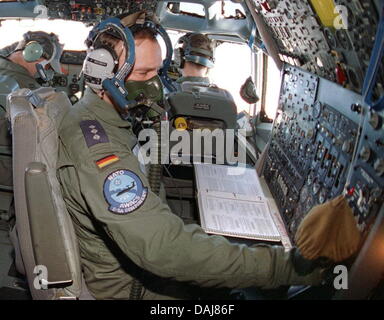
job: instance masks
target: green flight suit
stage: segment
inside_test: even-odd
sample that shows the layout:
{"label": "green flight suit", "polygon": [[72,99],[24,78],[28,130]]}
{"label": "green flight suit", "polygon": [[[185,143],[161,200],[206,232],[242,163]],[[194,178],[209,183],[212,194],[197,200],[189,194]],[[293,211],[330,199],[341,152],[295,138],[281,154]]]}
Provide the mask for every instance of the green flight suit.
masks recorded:
{"label": "green flight suit", "polygon": [[[13,186],[12,177],[11,139],[10,130],[9,132],[10,125],[6,117],[6,99],[8,94],[12,92],[13,89],[18,88],[25,88],[36,89],[40,86],[25,68],[7,59],[0,56],[0,77],[1,81],[0,86],[2,86],[0,89],[0,189],[4,189],[8,190]],[[6,193],[0,193],[0,202],[9,202],[10,196]],[[0,208],[6,208],[8,205],[4,203],[0,203]],[[9,86],[11,82],[13,85]]]}
{"label": "green flight suit", "polygon": [[181,77],[174,82],[177,90],[180,91],[182,83],[187,82],[191,82],[202,83],[208,85],[210,84],[210,81],[208,77],[203,77],[187,76],[183,77]]}
{"label": "green flight suit", "polygon": [[[296,274],[292,265],[289,252],[285,252],[283,247],[262,245],[251,247],[230,243],[225,237],[208,235],[197,225],[186,225],[151,191],[147,180],[132,149],[136,143],[136,139],[131,130],[129,122],[122,120],[113,107],[102,100],[88,88],[85,95],[67,114],[60,126],[59,136],[60,140],[58,170],[58,175],[66,205],[73,220],[79,243],[83,271],[88,288],[97,299],[125,299],[129,297],[133,277],[139,278],[146,288],[144,299],[183,298],[172,291],[173,285],[196,285],[202,287],[214,287],[243,288],[253,286],[271,288],[289,284],[319,284],[321,280],[320,270],[303,277]],[[100,168],[109,158],[110,164]],[[133,195],[128,196],[133,187]]]}
{"label": "green flight suit", "polygon": [[180,84],[184,82],[197,82],[206,84],[210,84],[210,81],[208,77],[203,77],[187,76],[183,76],[176,80],[177,81],[175,82]]}

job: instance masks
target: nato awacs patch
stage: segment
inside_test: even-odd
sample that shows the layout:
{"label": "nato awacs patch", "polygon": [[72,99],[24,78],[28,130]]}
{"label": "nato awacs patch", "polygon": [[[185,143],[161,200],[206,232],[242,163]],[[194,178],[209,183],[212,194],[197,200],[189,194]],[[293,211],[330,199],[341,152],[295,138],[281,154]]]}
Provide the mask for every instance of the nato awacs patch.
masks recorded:
{"label": "nato awacs patch", "polygon": [[144,202],[148,194],[148,188],[145,188],[140,178],[133,172],[129,170],[121,169],[123,170],[117,170],[108,175],[104,182],[103,190],[105,199],[109,205],[108,210],[116,214],[124,215],[132,212],[139,208]]}

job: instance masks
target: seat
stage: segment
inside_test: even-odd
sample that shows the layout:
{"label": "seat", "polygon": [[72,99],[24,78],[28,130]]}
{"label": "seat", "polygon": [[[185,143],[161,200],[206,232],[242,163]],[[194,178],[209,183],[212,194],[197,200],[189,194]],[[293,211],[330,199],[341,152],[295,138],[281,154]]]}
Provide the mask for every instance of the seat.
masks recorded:
{"label": "seat", "polygon": [[93,299],[86,287],[81,271],[79,250],[76,236],[72,223],[61,194],[60,185],[56,177],[56,166],[58,150],[58,126],[71,104],[65,93],[55,91],[51,88],[40,88],[36,90],[21,89],[9,94],[7,101],[7,111],[11,121],[13,164],[13,178],[16,222],[13,242],[16,253],[16,269],[25,275],[33,299],[42,300],[71,299]]}
{"label": "seat", "polygon": [[[171,124],[171,137],[176,133],[176,137],[182,134],[190,141],[190,149],[188,154],[182,156],[184,162],[190,163],[203,161],[223,164],[229,161],[234,162],[232,155],[236,149],[237,139],[237,134],[234,132],[237,127],[237,108],[234,100],[232,96],[228,91],[206,83],[185,81],[181,85],[181,90],[169,93],[166,98],[165,109],[167,110]],[[169,146],[171,151],[179,142],[171,138]],[[171,158],[180,158],[177,153],[171,153]],[[201,138],[197,137],[200,135],[199,130],[201,130]],[[223,157],[229,155],[226,160]],[[233,138],[230,133],[234,134]],[[229,143],[227,146],[227,139]]]}
{"label": "seat", "polygon": [[18,83],[12,78],[5,76],[0,76],[0,84],[1,82],[0,91],[0,220],[8,221],[12,218],[13,214],[12,206],[13,196],[12,171],[12,157],[11,138],[9,132],[9,125],[6,116],[6,98],[10,92],[19,89]]}

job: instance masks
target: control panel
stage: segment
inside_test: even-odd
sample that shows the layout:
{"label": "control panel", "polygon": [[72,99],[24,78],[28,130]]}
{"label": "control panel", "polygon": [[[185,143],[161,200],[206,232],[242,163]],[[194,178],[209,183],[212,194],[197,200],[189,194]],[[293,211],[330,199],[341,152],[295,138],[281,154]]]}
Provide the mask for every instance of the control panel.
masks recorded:
{"label": "control panel", "polygon": [[[361,93],[365,75],[370,61],[370,55],[374,44],[378,21],[378,10],[374,0],[284,0],[280,1],[270,0],[254,0],[254,4],[272,33],[279,49],[281,60],[292,65],[302,68],[356,92]],[[375,94],[377,96],[383,95],[384,89],[384,67],[382,64],[379,79]]]}
{"label": "control panel", "polygon": [[382,128],[383,122],[383,113],[367,110],[362,101],[362,97],[327,80],[296,67],[286,65],[284,72],[278,111],[273,127],[271,140],[266,159],[263,174],[280,210],[292,239],[301,221],[313,206],[323,203],[341,194],[347,193],[356,217],[356,221],[361,231],[365,232],[370,223],[369,219],[374,218],[383,202],[384,170],[383,149],[384,145]]}
{"label": "control panel", "polygon": [[363,230],[373,221],[382,205],[384,198],[384,145],[383,122],[384,112],[371,110],[364,110],[365,114],[362,132],[360,141],[347,183],[347,194],[349,202],[355,213],[360,229]]}
{"label": "control panel", "polygon": [[53,87],[57,90],[66,92],[72,104],[76,103],[82,96],[85,88],[84,80],[81,74],[83,63],[86,56],[86,51],[80,51],[64,50],[60,60],[62,68],[62,74],[55,74],[52,80],[44,85]]}
{"label": "control panel", "polygon": [[93,0],[95,1],[87,0],[68,0],[64,1],[58,0],[44,0],[44,4],[48,9],[48,14],[49,18],[66,19],[77,21],[83,21],[91,24],[99,22],[110,16],[116,16],[127,13],[132,13],[144,10],[148,12],[153,12],[157,4],[157,1],[151,0]]}

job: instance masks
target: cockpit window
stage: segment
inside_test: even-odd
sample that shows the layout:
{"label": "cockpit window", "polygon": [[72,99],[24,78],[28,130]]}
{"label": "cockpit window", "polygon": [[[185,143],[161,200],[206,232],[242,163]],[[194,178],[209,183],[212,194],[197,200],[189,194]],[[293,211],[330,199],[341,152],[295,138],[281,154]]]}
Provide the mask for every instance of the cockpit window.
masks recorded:
{"label": "cockpit window", "polygon": [[167,6],[168,10],[173,13],[176,14],[187,15],[199,18],[203,18],[206,16],[205,11],[205,9],[203,5],[195,3],[187,3],[183,2],[181,3],[173,2],[169,2]]}
{"label": "cockpit window", "polygon": [[215,51],[215,67],[209,72],[209,76],[212,82],[221,88],[228,90],[234,98],[238,112],[245,111],[249,112],[250,105],[243,100],[240,95],[240,91],[241,87],[245,81],[252,73],[252,54],[250,49],[247,45],[229,42],[224,42],[217,47]]}
{"label": "cockpit window", "polygon": [[[238,3],[234,3],[230,1],[217,1],[208,8],[210,18],[215,17],[220,17],[226,19],[246,19],[242,5]],[[195,3],[181,2],[169,2],[167,6],[169,11],[175,14],[187,15],[199,18],[203,18],[207,16],[204,6],[200,4]]]}
{"label": "cockpit window", "polygon": [[221,2],[216,2],[213,6],[219,15],[226,19],[246,19],[246,15],[244,14],[244,10],[241,4],[237,3],[234,3],[230,1],[219,1]]}
{"label": "cockpit window", "polygon": [[0,29],[0,49],[23,39],[23,34],[29,31],[39,31],[52,32],[58,35],[60,41],[64,46],[64,50],[86,50],[86,47],[84,43],[92,27],[88,27],[81,22],[58,20],[53,20],[43,19],[33,20],[27,19],[29,20],[12,20],[2,21]]}

